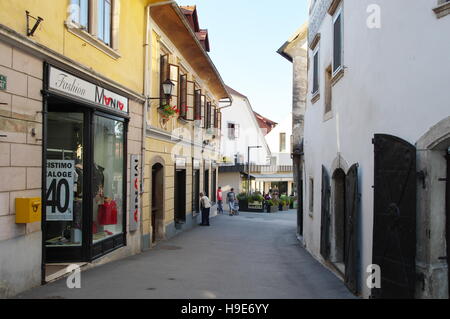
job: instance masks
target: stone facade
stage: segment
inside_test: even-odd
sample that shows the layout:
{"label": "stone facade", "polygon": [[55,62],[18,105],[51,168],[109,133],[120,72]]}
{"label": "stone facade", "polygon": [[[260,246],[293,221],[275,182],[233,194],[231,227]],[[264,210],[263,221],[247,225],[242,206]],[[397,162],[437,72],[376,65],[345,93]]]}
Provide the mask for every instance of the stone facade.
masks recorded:
{"label": "stone facade", "polygon": [[[42,165],[42,101],[43,61],[0,41],[0,74],[7,77],[7,89],[0,92],[0,237],[0,292],[0,298],[14,295],[18,292],[40,284],[41,276],[41,247],[42,243],[41,222],[30,224],[15,224],[15,199],[22,197],[41,197]],[[3,257],[15,255],[14,259]]]}

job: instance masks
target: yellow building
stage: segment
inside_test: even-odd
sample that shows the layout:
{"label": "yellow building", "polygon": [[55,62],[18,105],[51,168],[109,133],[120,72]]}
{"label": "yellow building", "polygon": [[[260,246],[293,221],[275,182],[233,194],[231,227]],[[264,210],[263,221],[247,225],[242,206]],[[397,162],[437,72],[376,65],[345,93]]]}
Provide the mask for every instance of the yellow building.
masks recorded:
{"label": "yellow building", "polygon": [[[54,264],[98,264],[140,252],[146,246],[142,234],[148,234],[149,225],[142,222],[142,175],[144,170],[143,151],[145,147],[147,95],[150,84],[146,66],[152,50],[149,45],[149,7],[161,1],[139,0],[128,1],[122,0],[0,0],[0,297],[11,296],[58,276],[65,268]],[[22,221],[34,221],[39,215],[16,221],[16,215],[41,214],[41,221],[26,223]],[[27,203],[30,207],[16,205],[16,199],[31,198]],[[146,144],[154,149],[157,145],[148,140]],[[147,189],[145,206],[149,206]]]}
{"label": "yellow building", "polygon": [[[145,93],[151,98],[146,117],[147,118],[143,216],[143,224],[144,242],[150,245],[174,235],[199,223],[199,192],[205,193],[215,202],[218,175],[217,162],[220,158],[220,128],[221,124],[220,106],[230,101],[230,97],[220,76],[208,55],[209,43],[207,31],[199,28],[196,7],[180,7],[175,3],[165,3],[150,7],[148,69],[149,91]],[[174,85],[171,100],[165,98],[163,85],[169,79]]]}

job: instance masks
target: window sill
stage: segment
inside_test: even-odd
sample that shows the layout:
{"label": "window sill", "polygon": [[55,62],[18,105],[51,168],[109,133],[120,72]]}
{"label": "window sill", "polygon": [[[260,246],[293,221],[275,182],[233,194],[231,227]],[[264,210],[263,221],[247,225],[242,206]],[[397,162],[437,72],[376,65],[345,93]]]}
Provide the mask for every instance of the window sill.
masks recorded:
{"label": "window sill", "polygon": [[441,18],[445,17],[445,16],[450,14],[450,2],[448,2],[443,4],[433,9],[438,19]]}
{"label": "window sill", "polygon": [[178,119],[178,123],[179,121],[182,125],[186,125],[190,122],[182,117],[178,117],[177,121]]}
{"label": "window sill", "polygon": [[323,121],[323,122],[327,122],[329,120],[333,118],[333,112],[332,110],[324,114]]}
{"label": "window sill", "polygon": [[117,59],[121,58],[121,55],[117,52],[119,51],[115,50],[96,38],[92,35],[79,27],[79,26],[72,22],[67,22],[66,20],[65,24],[68,31],[76,36],[92,45],[112,58],[117,60]]}
{"label": "window sill", "polygon": [[344,73],[344,67],[340,67],[340,68],[333,76],[331,80],[331,85],[334,86],[342,77],[343,79]]}
{"label": "window sill", "polygon": [[314,104],[320,99],[320,95],[318,92],[314,94],[311,100],[311,103]]}

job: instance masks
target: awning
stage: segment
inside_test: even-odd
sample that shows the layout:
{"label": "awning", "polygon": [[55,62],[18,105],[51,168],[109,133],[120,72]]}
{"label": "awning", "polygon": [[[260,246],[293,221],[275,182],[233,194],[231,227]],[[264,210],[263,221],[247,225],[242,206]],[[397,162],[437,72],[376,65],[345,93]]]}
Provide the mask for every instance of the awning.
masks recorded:
{"label": "awning", "polygon": [[256,181],[275,182],[293,182],[294,178],[292,173],[288,174],[251,174],[252,179],[253,177]]}

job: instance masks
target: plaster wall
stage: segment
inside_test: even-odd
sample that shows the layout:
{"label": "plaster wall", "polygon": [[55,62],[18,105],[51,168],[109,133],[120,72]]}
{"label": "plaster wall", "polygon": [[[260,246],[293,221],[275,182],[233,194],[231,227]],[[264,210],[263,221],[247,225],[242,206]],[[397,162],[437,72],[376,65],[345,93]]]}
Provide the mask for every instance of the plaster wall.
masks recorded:
{"label": "plaster wall", "polygon": [[[359,162],[359,183],[361,196],[359,234],[360,282],[365,282],[365,268],[372,263],[373,189],[374,157],[372,139],[375,133],[392,134],[413,144],[435,124],[450,114],[448,103],[450,95],[447,85],[450,80],[450,43],[441,40],[440,34],[450,28],[450,19],[437,19],[432,9],[437,6],[437,1],[377,0],[343,1],[344,76],[332,87],[332,118],[324,118],[324,98],[325,69],[332,63],[332,17],[326,14],[318,29],[322,37],[318,43],[319,51],[320,99],[315,103],[311,102],[312,97],[309,91],[305,119],[305,226],[304,240],[308,249],[320,260],[321,165],[325,166],[332,175],[331,167],[334,159],[340,155],[351,165]],[[370,29],[365,22],[369,16],[367,9],[370,4],[378,4],[381,10],[381,29]],[[314,211],[309,216],[309,182],[310,177],[314,179]],[[361,285],[362,296],[368,297],[370,292],[366,285]],[[312,87],[312,66],[308,72],[308,84]],[[312,61],[312,51],[309,49],[309,60]],[[401,13],[408,7],[408,14]]]}

